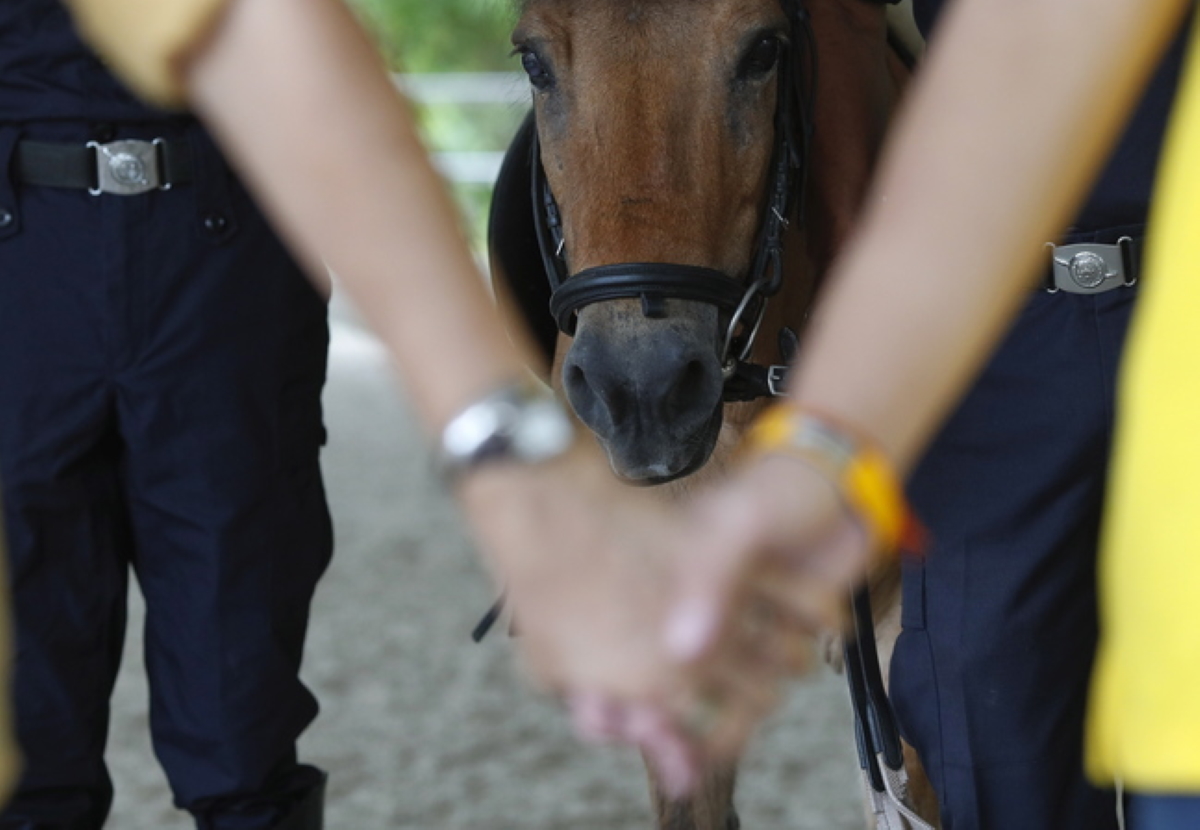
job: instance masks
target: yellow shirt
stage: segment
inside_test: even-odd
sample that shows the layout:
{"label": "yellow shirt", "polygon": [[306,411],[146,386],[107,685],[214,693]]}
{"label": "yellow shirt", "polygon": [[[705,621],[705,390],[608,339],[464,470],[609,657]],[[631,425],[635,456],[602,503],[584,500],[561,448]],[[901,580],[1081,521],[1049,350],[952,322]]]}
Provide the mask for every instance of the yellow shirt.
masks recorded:
{"label": "yellow shirt", "polygon": [[1200,792],[1200,47],[1200,30],[1195,30],[1156,189],[1146,264],[1146,276],[1123,367],[1118,406],[1118,430],[1100,568],[1101,638],[1088,717],[1088,772],[1098,783],[1121,779],[1134,790]]}
{"label": "yellow shirt", "polygon": [[83,35],[114,69],[137,93],[150,102],[167,107],[180,106],[183,102],[183,89],[180,71],[183,60],[199,41],[206,36],[217,23],[227,0],[66,0]]}

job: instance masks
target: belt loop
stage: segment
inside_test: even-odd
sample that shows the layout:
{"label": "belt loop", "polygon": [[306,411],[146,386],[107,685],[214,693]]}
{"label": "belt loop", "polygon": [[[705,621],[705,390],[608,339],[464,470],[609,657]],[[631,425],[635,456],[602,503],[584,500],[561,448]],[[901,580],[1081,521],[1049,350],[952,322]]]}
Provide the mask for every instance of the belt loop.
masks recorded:
{"label": "belt loop", "polygon": [[0,239],[5,239],[15,235],[20,230],[20,214],[13,168],[15,148],[20,135],[18,127],[0,125]]}
{"label": "belt loop", "polygon": [[1043,245],[1047,260],[1047,266],[1042,280],[1041,289],[1049,294],[1055,294],[1060,291],[1055,280],[1055,265],[1054,258],[1056,243],[1048,242]]}
{"label": "belt loop", "polygon": [[154,149],[155,162],[159,169],[160,183],[158,188],[161,192],[171,190],[174,184],[168,172],[168,144],[166,140],[161,137],[155,137],[151,142]]}
{"label": "belt loop", "polygon": [[1127,286],[1134,286],[1138,281],[1140,276],[1138,265],[1140,258],[1135,255],[1134,246],[1134,240],[1128,236],[1122,236],[1118,241],[1126,278],[1123,284]]}
{"label": "belt loop", "polygon": [[197,232],[202,239],[210,243],[219,245],[228,241],[237,233],[238,225],[232,190],[234,186],[233,175],[219,149],[203,127],[197,122],[189,126],[187,132],[195,177],[193,184],[196,200],[196,222]]}

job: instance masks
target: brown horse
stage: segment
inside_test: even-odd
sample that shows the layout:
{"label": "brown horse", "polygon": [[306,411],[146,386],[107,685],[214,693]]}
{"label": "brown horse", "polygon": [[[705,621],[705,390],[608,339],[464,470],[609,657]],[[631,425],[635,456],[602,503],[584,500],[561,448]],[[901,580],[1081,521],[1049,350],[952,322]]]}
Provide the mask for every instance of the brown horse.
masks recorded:
{"label": "brown horse", "polygon": [[[498,297],[532,326],[544,346],[554,383],[604,447],[616,476],[670,496],[697,479],[719,473],[744,429],[779,379],[764,367],[786,365],[806,317],[819,276],[848,232],[907,69],[890,42],[882,5],[863,0],[716,0],[523,0],[513,40],[533,88],[534,115],[500,177],[492,219],[493,271]],[[713,770],[699,794],[682,803],[654,794],[659,826],[673,830],[726,830],[739,826],[732,803],[735,770]],[[876,606],[895,618],[897,581],[895,571],[878,575]],[[924,780],[910,751],[910,779]],[[880,622],[885,641],[895,637],[895,627]]]}

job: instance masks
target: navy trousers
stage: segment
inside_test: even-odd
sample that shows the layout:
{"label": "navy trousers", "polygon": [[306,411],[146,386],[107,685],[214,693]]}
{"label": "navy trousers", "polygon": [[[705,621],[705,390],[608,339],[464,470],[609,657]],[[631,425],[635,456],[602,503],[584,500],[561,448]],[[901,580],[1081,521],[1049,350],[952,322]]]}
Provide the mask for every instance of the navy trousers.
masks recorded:
{"label": "navy trousers", "polygon": [[[295,740],[317,712],[316,701],[298,678],[310,600],[331,553],[331,530],[318,463],[324,432],[320,407],[328,338],[326,306],[282,247],[203,133],[183,124],[169,138],[189,140],[196,181],[138,196],[89,195],[86,191],[26,186],[0,175],[0,203],[13,218],[0,231],[0,471],[8,532],[17,646],[15,693],[18,737],[26,760],[18,794],[0,819],[0,828],[100,828],[111,804],[112,785],[103,760],[110,696],[123,649],[128,574],[134,574],[146,601],[145,658],[151,694],[150,725],[154,748],[180,807],[192,811],[203,829],[267,828],[322,774],[295,762]],[[85,124],[0,126],[0,172],[7,170],[18,137],[81,143],[96,136]],[[163,136],[163,126],[109,128],[108,139]]]}
{"label": "navy trousers", "polygon": [[[1136,289],[1122,288],[1096,296],[1036,293],[972,391],[946,424],[909,483],[913,507],[930,529],[933,542],[924,561],[904,564],[903,629],[892,660],[891,693],[905,737],[919,750],[940,800],[945,830],[1117,830],[1114,793],[1093,788],[1084,779],[1082,757],[1084,712],[1097,634],[1095,571],[1097,541],[1113,422],[1113,396],[1118,361]],[[1121,229],[1103,237],[1071,241],[1114,242]]]}
{"label": "navy trousers", "polygon": [[1191,794],[1185,795],[1147,795],[1134,795],[1131,801],[1130,817],[1131,815],[1130,830],[1194,830],[1200,826],[1200,796]]}

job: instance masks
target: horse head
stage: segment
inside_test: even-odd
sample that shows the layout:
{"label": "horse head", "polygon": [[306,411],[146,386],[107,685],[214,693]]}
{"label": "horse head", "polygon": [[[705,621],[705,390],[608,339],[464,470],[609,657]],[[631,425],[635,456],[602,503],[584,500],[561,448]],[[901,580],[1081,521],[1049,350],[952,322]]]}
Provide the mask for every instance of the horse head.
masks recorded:
{"label": "horse head", "polygon": [[[534,110],[507,155],[495,191],[489,231],[493,280],[501,307],[523,319],[542,347],[548,369],[582,421],[597,435],[617,475],[632,483],[657,484],[718,467],[760,402],[741,404],[778,391],[778,369],[790,359],[817,280],[853,224],[888,120],[907,74],[905,51],[891,36],[882,4],[865,0],[522,0],[513,41],[531,85]],[[713,772],[696,796],[681,802],[656,794],[659,827],[675,830],[722,830],[737,826],[732,768]]]}
{"label": "horse head", "polygon": [[572,338],[557,354],[562,387],[579,418],[598,436],[617,475],[633,483],[660,483],[688,474],[707,462],[721,429],[727,384],[750,355],[767,298],[778,291],[783,277],[782,239],[804,155],[808,121],[801,93],[810,75],[807,21],[798,3],[759,0],[526,0],[512,39],[532,87],[536,133],[532,192],[545,262],[554,291],[550,306],[560,328]]}

